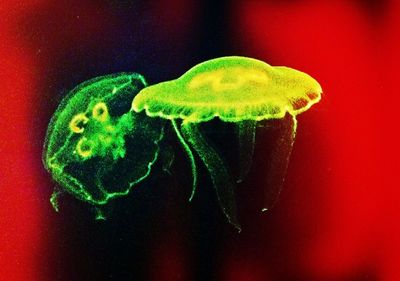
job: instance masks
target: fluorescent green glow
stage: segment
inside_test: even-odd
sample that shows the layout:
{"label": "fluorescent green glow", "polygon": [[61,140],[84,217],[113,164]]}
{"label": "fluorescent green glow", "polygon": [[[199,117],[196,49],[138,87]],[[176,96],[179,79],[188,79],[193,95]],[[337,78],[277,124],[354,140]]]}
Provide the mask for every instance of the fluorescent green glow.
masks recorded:
{"label": "fluorescent green glow", "polygon": [[184,149],[188,156],[191,165],[193,181],[192,186],[192,192],[190,196],[189,201],[192,201],[194,195],[196,190],[197,184],[197,169],[195,159],[191,150],[189,146],[180,132],[178,126],[174,120],[172,120],[172,124],[176,134]]}
{"label": "fluorescent green glow", "polygon": [[52,205],[55,211],[57,212],[59,211],[59,207],[57,199],[60,194],[60,191],[57,189],[55,189],[52,194],[50,198],[50,202]]}
{"label": "fluorescent green glow", "polygon": [[[55,181],[61,185],[63,189],[79,199],[97,205],[105,204],[111,199],[128,194],[132,187],[140,182],[149,175],[152,167],[159,155],[159,142],[163,136],[162,125],[159,120],[152,119],[140,114],[130,111],[132,99],[147,84],[140,74],[121,73],[96,78],[81,84],[77,87],[64,99],[51,120],[47,134],[43,158],[45,166],[52,175]],[[59,192],[55,191],[50,200],[56,210],[58,210],[57,196]]]}
{"label": "fluorescent green glow", "polygon": [[[225,215],[231,223],[240,229],[236,216],[233,191],[234,187],[231,177],[220,156],[207,143],[196,124],[208,121],[216,117],[225,122],[236,122],[239,141],[241,167],[237,181],[241,182],[247,174],[252,162],[256,130],[256,121],[282,119],[282,127],[280,136],[273,154],[268,177],[275,177],[270,182],[272,189],[280,190],[283,182],[293,144],[296,131],[296,115],[307,110],[321,99],[322,89],[318,82],[307,74],[288,67],[273,67],[264,62],[250,58],[233,56],[219,58],[200,63],[175,80],[164,82],[144,88],[134,99],[132,103],[132,109],[137,112],[145,111],[148,116],[172,120],[177,136],[188,155],[191,163],[194,181],[196,181],[196,168],[191,148],[195,150],[209,171],[217,192],[218,198]],[[182,119],[181,135],[174,120]],[[271,206],[268,202],[270,198],[267,191],[264,210]],[[193,184],[193,193],[196,188]]]}
{"label": "fluorescent green glow", "polygon": [[132,107],[136,112],[146,110],[147,115],[153,117],[157,116],[167,119],[183,119],[187,122],[204,122],[216,117],[228,122],[238,122],[244,120],[251,120],[280,119],[288,112],[293,116],[305,111],[320,100],[322,91],[318,82],[308,75],[302,72],[286,67],[273,67],[264,62],[255,59],[242,57],[223,57],[201,63],[192,68],[178,79],[157,84],[143,89],[134,99]]}
{"label": "fluorescent green glow", "polygon": [[239,175],[237,181],[239,183],[243,181],[247,175],[251,167],[254,153],[254,149],[256,132],[256,121],[250,120],[246,120],[244,121],[238,122],[237,128],[237,132],[239,141],[239,156],[240,168]]}
{"label": "fluorescent green glow", "polygon": [[[318,82],[305,73],[286,67],[274,67],[256,59],[241,57],[223,57],[204,62],[194,67],[177,79],[148,87],[143,77],[138,74],[123,73],[100,77],[83,83],[77,87],[64,99],[51,120],[47,134],[43,158],[45,166],[62,188],[77,198],[95,205],[102,205],[114,198],[127,195],[134,186],[149,176],[153,166],[160,154],[166,156],[162,169],[168,173],[173,161],[173,152],[165,148],[161,152],[159,145],[163,137],[163,124],[157,117],[170,120],[176,135],[188,157],[193,175],[192,191],[189,200],[193,200],[198,180],[195,152],[209,172],[222,210],[228,221],[241,231],[236,212],[235,182],[242,182],[251,168],[256,137],[256,131],[262,120],[265,126],[263,130],[270,129],[279,131],[272,153],[266,177],[268,187],[265,191],[265,203],[263,211],[268,210],[274,204],[283,184],[296,133],[297,124],[296,115],[305,111],[321,99],[322,90]],[[215,118],[236,125],[239,153],[239,173],[233,176],[224,161],[224,157],[217,152],[201,130],[201,124]],[[59,207],[57,199],[60,192],[57,188],[49,200],[58,212]],[[97,208],[97,219],[105,219],[101,209]]]}
{"label": "fluorescent green glow", "polygon": [[209,145],[201,132],[200,132],[198,123],[186,123],[181,126],[182,133],[196,151],[208,170],[216,190],[219,202],[222,209],[229,222],[235,226],[240,233],[241,228],[236,215],[236,203],[234,190],[235,186],[222,159],[216,151]]}
{"label": "fluorescent green glow", "polygon": [[264,189],[265,194],[264,205],[262,209],[263,212],[267,211],[274,206],[282,189],[292,150],[295,139],[297,127],[297,120],[295,116],[287,115],[275,125],[273,129],[278,130],[278,135],[275,140],[275,144],[272,149],[272,153],[268,163],[268,167],[266,173],[266,185],[268,188]]}

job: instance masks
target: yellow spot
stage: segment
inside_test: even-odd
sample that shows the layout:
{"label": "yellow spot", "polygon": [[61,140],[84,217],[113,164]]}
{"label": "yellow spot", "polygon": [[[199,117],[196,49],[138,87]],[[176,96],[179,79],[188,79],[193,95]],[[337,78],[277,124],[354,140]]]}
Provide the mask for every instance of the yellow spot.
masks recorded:
{"label": "yellow spot", "polygon": [[109,116],[108,114],[108,110],[107,105],[103,102],[99,102],[93,107],[92,114],[94,118],[101,122],[103,122],[107,121]]}
{"label": "yellow spot", "polygon": [[199,88],[208,84],[212,84],[214,82],[212,81],[219,80],[221,77],[223,72],[220,70],[216,70],[218,71],[212,71],[200,74],[199,74],[191,80],[188,86],[189,89],[194,89]]}
{"label": "yellow spot", "polygon": [[263,84],[267,84],[270,82],[271,78],[264,72],[256,69],[248,70],[243,69],[243,70],[240,75],[242,75],[241,76],[245,82],[248,81],[254,83]]}
{"label": "yellow spot", "polygon": [[82,137],[78,142],[76,148],[76,150],[81,157],[85,158],[90,157],[93,153],[94,142],[90,140],[89,141],[86,137]]}
{"label": "yellow spot", "polygon": [[199,74],[189,83],[188,87],[191,89],[199,88],[205,86],[211,86],[212,90],[217,92],[222,91],[234,90],[237,89],[246,83],[267,84],[270,80],[267,74],[262,71],[254,69],[250,70],[245,68],[239,67],[229,69],[212,71],[200,74]]}
{"label": "yellow spot", "polygon": [[85,115],[84,113],[80,113],[76,115],[75,115],[70,122],[69,125],[70,130],[74,133],[80,134],[81,133],[85,130],[84,129],[83,125],[87,123],[89,120]]}

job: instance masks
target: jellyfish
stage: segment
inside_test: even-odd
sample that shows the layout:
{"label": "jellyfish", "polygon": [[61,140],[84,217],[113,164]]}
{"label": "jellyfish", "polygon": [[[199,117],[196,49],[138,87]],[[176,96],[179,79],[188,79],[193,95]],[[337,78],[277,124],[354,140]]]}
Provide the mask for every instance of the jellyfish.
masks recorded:
{"label": "jellyfish", "polygon": [[[163,125],[159,121],[149,118],[145,115],[130,111],[132,99],[139,91],[147,85],[143,76],[135,73],[118,73],[92,79],[77,86],[64,98],[52,118],[49,125],[44,146],[43,159],[45,168],[51,173],[53,178],[62,188],[55,189],[50,201],[58,212],[57,196],[62,191],[66,191],[81,200],[96,206],[105,205],[110,199],[127,195],[133,187],[149,176],[151,170],[159,155],[159,143],[163,136]],[[97,218],[102,218],[101,213]]]}
{"label": "jellyfish", "polygon": [[[178,138],[187,154],[191,164],[193,177],[191,200],[195,192],[197,184],[197,170],[193,150],[195,151],[208,170],[215,188],[220,205],[228,221],[240,231],[240,225],[237,219],[234,189],[235,183],[222,158],[209,143],[206,137],[201,131],[200,124],[218,118],[223,122],[235,123],[240,151],[240,172],[235,182],[241,182],[249,171],[252,161],[254,150],[254,145],[257,125],[270,120],[283,120],[279,127],[281,134],[273,153],[268,177],[273,177],[270,182],[275,190],[280,190],[286,171],[295,136],[297,125],[296,116],[305,111],[320,100],[322,91],[318,82],[307,74],[288,67],[280,66],[273,67],[262,61],[251,58],[234,56],[213,59],[196,65],[177,79],[160,83],[142,89],[133,101],[132,108],[136,113],[144,110],[149,117],[157,117],[170,120]],[[267,209],[271,191],[266,191],[266,202],[263,210]]]}

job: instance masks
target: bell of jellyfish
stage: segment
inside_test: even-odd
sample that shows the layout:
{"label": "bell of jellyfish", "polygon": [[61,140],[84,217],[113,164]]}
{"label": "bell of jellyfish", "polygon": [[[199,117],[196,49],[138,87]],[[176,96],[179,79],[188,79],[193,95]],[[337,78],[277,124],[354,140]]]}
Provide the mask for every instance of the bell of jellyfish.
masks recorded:
{"label": "bell of jellyfish", "polygon": [[[65,97],[52,117],[47,132],[43,155],[43,161],[46,168],[61,188],[79,199],[94,205],[104,205],[111,199],[126,195],[130,192],[131,188],[149,176],[153,165],[159,156],[159,143],[163,135],[162,122],[130,111],[131,101],[138,92],[146,86],[146,82],[141,75],[133,73],[120,73],[111,75],[99,77],[80,84]],[[51,199],[54,208],[58,211],[57,198],[58,191],[55,191]]]}
{"label": "bell of jellyfish", "polygon": [[[271,206],[271,196],[277,196],[282,186],[293,144],[297,126],[296,115],[305,111],[320,100],[322,91],[317,81],[305,73],[286,67],[274,67],[262,61],[245,57],[233,56],[213,59],[196,65],[177,79],[161,83],[144,88],[133,100],[132,109],[137,112],[144,110],[148,116],[171,120],[177,136],[187,154],[191,164],[193,177],[192,198],[197,184],[197,173],[196,162],[193,154],[194,150],[209,171],[221,207],[229,222],[240,231],[240,225],[237,219],[234,189],[235,183],[243,181],[251,167],[254,151],[257,123],[278,120],[282,121],[277,125],[273,122],[269,125],[279,130],[280,134],[272,153],[265,196],[264,211]],[[214,149],[201,129],[200,124],[209,121],[217,117],[220,121],[233,124],[236,128],[239,150],[239,157],[240,167],[238,175],[234,177],[227,167],[221,155]]]}

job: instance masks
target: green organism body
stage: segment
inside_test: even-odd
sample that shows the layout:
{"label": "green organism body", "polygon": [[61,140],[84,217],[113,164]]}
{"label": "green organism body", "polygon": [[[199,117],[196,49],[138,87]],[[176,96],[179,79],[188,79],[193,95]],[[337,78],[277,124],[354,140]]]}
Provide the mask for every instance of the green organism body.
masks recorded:
{"label": "green organism body", "polygon": [[[77,198],[95,205],[102,205],[114,198],[128,194],[132,187],[140,182],[149,175],[153,164],[157,159],[159,152],[159,142],[163,136],[162,125],[159,120],[152,119],[140,114],[130,111],[130,105],[133,98],[142,88],[146,86],[146,82],[141,75],[133,73],[121,73],[99,77],[80,84],[67,95],[61,103],[51,120],[47,134],[43,157],[44,164],[55,180],[68,192]],[[58,191],[54,192],[51,201],[56,210],[58,209],[56,198]]]}
{"label": "green organism body", "polygon": [[[250,168],[253,156],[257,122],[273,120],[282,120],[281,125],[277,126],[281,132],[281,136],[277,141],[270,163],[269,180],[270,190],[266,191],[266,199],[271,197],[271,189],[278,193],[283,183],[296,132],[297,125],[296,116],[307,110],[321,99],[322,89],[318,82],[307,74],[288,67],[274,67],[264,62],[246,57],[233,56],[214,59],[196,65],[177,79],[150,86],[142,89],[132,102],[132,109],[136,112],[145,111],[148,116],[171,120],[177,136],[187,153],[191,163],[193,178],[192,199],[197,185],[197,171],[195,159],[192,150],[196,152],[209,171],[222,209],[226,217],[240,231],[240,225],[236,217],[236,207],[234,193],[235,184],[222,158],[212,147],[202,133],[199,124],[218,118],[224,122],[234,123],[237,127],[238,142],[240,149],[241,172],[235,181],[239,182],[243,180]],[[263,211],[270,207],[267,199]]]}

